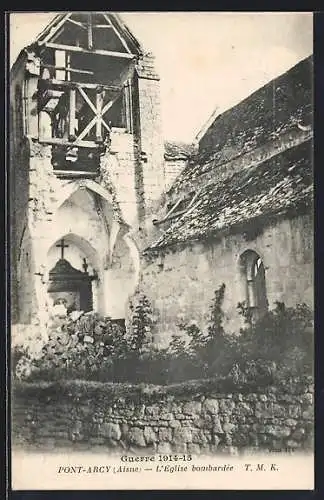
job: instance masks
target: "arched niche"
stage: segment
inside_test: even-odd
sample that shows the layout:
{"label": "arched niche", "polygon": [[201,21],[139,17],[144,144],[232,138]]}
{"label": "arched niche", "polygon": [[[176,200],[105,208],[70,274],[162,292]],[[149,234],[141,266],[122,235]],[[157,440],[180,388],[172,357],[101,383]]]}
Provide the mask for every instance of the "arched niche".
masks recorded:
{"label": "arched niche", "polygon": [[249,312],[251,319],[257,320],[264,315],[268,308],[268,304],[266,286],[266,280],[264,263],[260,255],[254,250],[248,249],[241,254],[239,260],[239,266],[242,285],[242,289],[245,295],[243,299]]}
{"label": "arched niche", "polygon": [[87,312],[91,310],[98,310],[98,302],[100,294],[100,285],[99,281],[100,267],[100,260],[98,254],[88,241],[76,234],[69,233],[64,235],[52,244],[47,253],[46,279],[45,281],[48,303],[50,308],[65,301],[67,311],[78,310],[82,310]]}
{"label": "arched niche", "polygon": [[63,234],[77,234],[90,244],[103,259],[109,244],[110,231],[113,219],[113,211],[111,206],[106,199],[102,199],[92,191],[83,186],[78,186],[77,188],[69,191],[69,195],[62,200],[59,207],[55,212],[51,222],[50,239],[47,243],[53,243]]}

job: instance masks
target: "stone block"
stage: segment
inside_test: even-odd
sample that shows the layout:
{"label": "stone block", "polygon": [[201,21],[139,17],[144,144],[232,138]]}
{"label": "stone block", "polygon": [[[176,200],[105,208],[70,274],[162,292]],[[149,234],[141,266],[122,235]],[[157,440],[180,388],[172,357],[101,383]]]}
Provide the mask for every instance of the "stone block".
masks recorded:
{"label": "stone block", "polygon": [[195,401],[191,401],[193,402],[188,402],[184,404],[183,408],[182,412],[183,410],[184,415],[199,415],[201,412],[201,406],[202,408],[201,402]]}
{"label": "stone block", "polygon": [[192,433],[190,428],[186,428],[182,427],[181,428],[177,428],[173,429],[173,436],[172,443],[176,444],[183,443],[191,443],[192,441]]}
{"label": "stone block", "polygon": [[206,399],[203,403],[202,407],[204,411],[205,411],[213,415],[218,413],[219,407],[218,400],[216,399]]}
{"label": "stone block", "polygon": [[301,441],[304,437],[306,433],[305,429],[303,428],[298,428],[294,430],[291,435],[291,438],[296,441]]}
{"label": "stone block", "polygon": [[313,407],[309,407],[311,408],[308,408],[302,412],[302,418],[308,420],[312,420],[314,417],[314,411]]}
{"label": "stone block", "polygon": [[147,406],[145,412],[147,416],[155,418],[159,417],[160,413],[160,407],[157,405],[153,405],[151,406]]}
{"label": "stone block", "polygon": [[131,427],[128,432],[127,439],[129,443],[135,446],[140,447],[144,447],[146,446],[146,442],[144,436],[144,430],[138,427]]}
{"label": "stone block", "polygon": [[171,420],[169,423],[169,427],[172,428],[177,428],[181,427],[181,425],[179,421],[177,420]]}
{"label": "stone block", "polygon": [[213,433],[218,434],[220,434],[224,433],[220,420],[218,417],[214,417],[213,424]]}
{"label": "stone block", "polygon": [[173,414],[169,412],[161,412],[160,417],[161,421],[162,420],[168,421],[173,419]]}
{"label": "stone block", "polygon": [[224,422],[222,426],[223,427],[223,431],[227,433],[232,433],[236,430],[236,426],[233,423],[229,422]]}
{"label": "stone block", "polygon": [[296,419],[295,419],[290,418],[285,420],[285,425],[287,425],[289,427],[296,427],[296,426],[298,422]]}
{"label": "stone block", "polygon": [[312,393],[307,393],[301,396],[301,402],[306,405],[313,405],[313,401],[314,401]]}
{"label": "stone block", "polygon": [[119,424],[108,422],[109,423],[104,423],[100,425],[99,430],[99,435],[100,435],[109,439],[119,440],[121,437],[121,432]]}
{"label": "stone block", "polygon": [[208,437],[207,438],[206,433],[201,429],[192,429],[192,442],[198,444],[206,444],[211,440],[211,436],[209,433],[209,440]]}
{"label": "stone block", "polygon": [[254,411],[252,405],[247,403],[241,402],[237,403],[236,402],[235,410],[235,414],[239,416],[239,418],[242,416],[249,415],[253,415]]}
{"label": "stone block", "polygon": [[[299,418],[301,414],[301,407],[298,405],[289,405],[288,409],[288,413],[289,417],[294,418]],[[287,413],[287,410],[286,411]]]}
{"label": "stone block", "polygon": [[170,442],[172,439],[172,429],[170,428],[165,427],[161,427],[159,430],[158,434],[158,438],[160,442],[163,441]]}
{"label": "stone block", "polygon": [[219,411],[223,413],[230,414],[233,410],[235,406],[235,402],[233,400],[229,399],[221,399],[219,402]]}
{"label": "stone block", "polygon": [[265,425],[263,429],[264,434],[269,434],[274,436],[275,437],[279,438],[286,437],[290,436],[291,432],[291,429],[287,427],[271,425]]}
{"label": "stone block", "polygon": [[157,441],[157,437],[156,434],[151,427],[147,426],[144,429],[144,438],[146,443],[148,444],[152,444],[156,442]]}

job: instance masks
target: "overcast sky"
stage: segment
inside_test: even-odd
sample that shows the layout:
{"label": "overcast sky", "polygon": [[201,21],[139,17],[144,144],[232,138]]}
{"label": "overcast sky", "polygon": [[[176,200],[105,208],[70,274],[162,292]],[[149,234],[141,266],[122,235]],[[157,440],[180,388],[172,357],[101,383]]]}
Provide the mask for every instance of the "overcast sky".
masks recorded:
{"label": "overcast sky", "polygon": [[[227,109],[276,76],[282,73],[313,52],[313,17],[311,13],[227,13],[211,12],[205,13],[135,12],[121,14],[126,23],[144,46],[153,52],[156,57],[156,63],[161,79],[161,95],[164,137],[168,139],[181,140],[191,142],[212,113],[217,107],[220,112]],[[28,13],[11,13],[10,59],[12,64],[22,48],[31,43],[37,35],[53,17],[55,13]]]}

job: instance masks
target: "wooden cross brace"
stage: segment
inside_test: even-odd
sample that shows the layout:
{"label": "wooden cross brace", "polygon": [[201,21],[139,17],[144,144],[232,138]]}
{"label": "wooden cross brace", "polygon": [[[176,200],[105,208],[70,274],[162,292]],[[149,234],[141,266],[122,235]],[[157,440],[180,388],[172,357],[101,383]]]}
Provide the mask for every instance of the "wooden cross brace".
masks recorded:
{"label": "wooden cross brace", "polygon": [[84,100],[89,106],[95,115],[85,128],[76,139],[75,144],[76,146],[87,135],[94,126],[96,126],[96,137],[99,142],[102,140],[101,131],[101,125],[105,127],[108,132],[110,132],[110,128],[103,118],[106,112],[112,107],[115,102],[119,97],[119,94],[112,100],[107,103],[103,107],[104,91],[99,88],[96,95],[96,105],[95,107],[82,87],[78,86],[77,85],[77,89]]}

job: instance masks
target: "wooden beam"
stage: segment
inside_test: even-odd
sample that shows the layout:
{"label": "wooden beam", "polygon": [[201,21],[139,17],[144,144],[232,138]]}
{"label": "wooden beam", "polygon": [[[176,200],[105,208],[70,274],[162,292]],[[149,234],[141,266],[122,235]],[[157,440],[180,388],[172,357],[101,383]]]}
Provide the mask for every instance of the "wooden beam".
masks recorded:
{"label": "wooden beam", "polygon": [[65,53],[65,57],[66,73],[66,79],[67,81],[71,81],[71,54],[69,53]]}
{"label": "wooden beam", "polygon": [[96,130],[96,141],[100,142],[101,140],[102,142],[102,117],[101,113],[102,113],[103,104],[104,92],[97,92],[96,95],[96,111],[97,115]]}
{"label": "wooden beam", "polygon": [[[66,88],[74,87],[80,89],[80,88],[85,89],[91,89],[95,90],[99,87],[97,83],[80,83],[71,81],[52,79],[49,80],[45,80],[43,81],[47,83],[47,88],[58,87],[68,87]],[[115,86],[99,85],[105,90],[119,92],[121,92],[122,88],[123,87]]]}
{"label": "wooden beam", "polygon": [[119,32],[110,20],[108,16],[106,14],[102,14],[107,22],[108,22],[114,31],[117,36],[128,53],[131,53],[130,49],[129,49],[127,44],[126,42],[120,34]]}
{"label": "wooden beam", "polygon": [[55,42],[59,36],[63,33],[64,29],[64,26],[62,26],[60,30],[56,32],[52,39],[52,42]]}
{"label": "wooden beam", "polygon": [[89,106],[96,115],[97,112],[96,107],[94,106],[92,102],[82,88],[83,87],[78,87],[78,90],[80,94],[83,98],[84,100]]}
{"label": "wooden beam", "polygon": [[70,90],[69,115],[69,140],[71,141],[75,140],[76,137],[75,132],[75,126],[76,106],[76,90],[72,88]]}
{"label": "wooden beam", "polygon": [[73,13],[71,12],[69,13],[67,13],[56,26],[52,28],[46,36],[43,41],[39,42],[41,44],[47,43],[47,41],[51,39],[55,34],[67,20],[68,19],[72,16]]}
{"label": "wooden beam", "polygon": [[66,147],[83,147],[87,148],[92,149],[98,148],[98,144],[94,141],[83,141],[81,140],[73,142],[68,141],[64,139],[58,138],[50,138],[48,139],[43,138],[39,139],[40,143],[59,146]]}
{"label": "wooden beam", "polygon": [[112,51],[95,49],[91,50],[80,47],[60,44],[50,42],[46,44],[47,47],[59,50],[64,50],[72,52],[85,53],[95,55],[111,56],[112,57],[130,60],[136,58],[136,55],[131,53],[114,52]]}
{"label": "wooden beam", "polygon": [[99,24],[97,25],[93,25],[93,28],[101,28],[105,29],[103,28],[113,29],[112,26],[112,25],[105,24],[103,25]]}
{"label": "wooden beam", "polygon": [[87,135],[97,122],[97,116],[95,115],[94,117],[88,124],[84,129],[79,135],[76,140],[75,145],[79,144],[82,139],[83,141],[83,138],[87,136]]}
{"label": "wooden beam", "polygon": [[41,68],[49,68],[57,70],[65,70],[69,72],[79,74],[83,74],[94,75],[94,72],[86,70],[73,69],[73,68],[62,66],[58,66],[47,64],[41,64]]}
{"label": "wooden beam", "polygon": [[125,107],[126,123],[126,127],[128,132],[131,133],[133,132],[133,119],[132,98],[132,93],[131,80],[129,80],[125,83],[124,90]]}
{"label": "wooden beam", "polygon": [[69,21],[69,22],[75,24],[73,25],[78,25],[76,26],[83,28],[81,29],[87,30],[87,27],[82,23],[74,20],[70,18],[66,20]]}
{"label": "wooden beam", "polygon": [[186,210],[182,210],[160,220],[154,220],[153,223],[155,226],[158,225],[162,224],[184,214],[188,211]]}
{"label": "wooden beam", "polygon": [[56,176],[63,177],[70,177],[72,176],[85,178],[83,177],[95,177],[99,174],[98,173],[97,171],[89,171],[85,170],[83,171],[63,170],[59,170],[54,168],[54,172]]}
{"label": "wooden beam", "polygon": [[101,111],[101,116],[99,117],[97,115],[97,113],[94,117],[80,134],[77,138],[75,143],[73,144],[77,145],[81,139],[82,140],[85,137],[94,126],[97,122],[100,117],[100,120],[104,125],[110,132],[110,129],[105,123],[103,119],[104,114],[109,110],[120,96],[118,95],[116,98],[110,101],[105,105]]}
{"label": "wooden beam", "polygon": [[88,13],[87,31],[88,33],[88,49],[92,50],[93,48],[93,38],[92,21],[92,14],[90,13]]}

